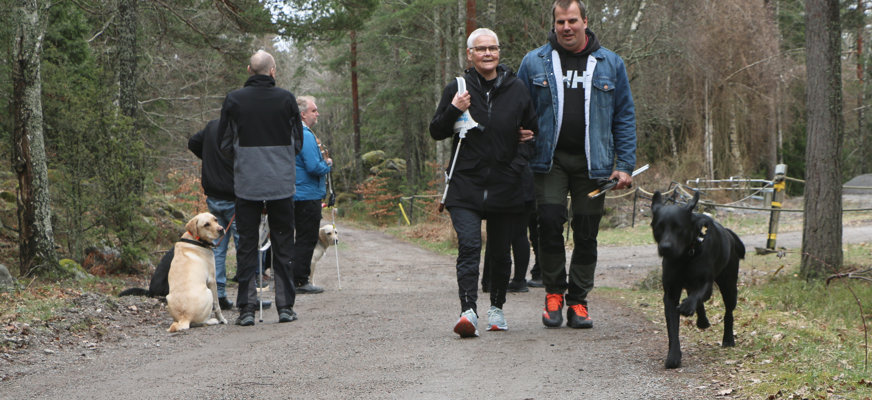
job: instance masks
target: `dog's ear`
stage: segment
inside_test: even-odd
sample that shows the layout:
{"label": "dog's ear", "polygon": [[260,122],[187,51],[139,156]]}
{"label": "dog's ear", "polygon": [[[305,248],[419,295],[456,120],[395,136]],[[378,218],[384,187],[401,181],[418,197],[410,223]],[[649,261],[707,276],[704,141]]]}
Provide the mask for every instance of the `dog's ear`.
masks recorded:
{"label": "dog's ear", "polygon": [[196,237],[199,236],[198,232],[198,225],[197,225],[199,218],[199,216],[195,216],[186,223],[185,228],[189,233]]}
{"label": "dog's ear", "polygon": [[687,203],[686,209],[691,212],[696,206],[700,197],[700,195],[699,191],[695,191],[693,197],[691,201]]}
{"label": "dog's ear", "polygon": [[651,208],[652,212],[656,213],[659,208],[663,205],[663,201],[661,193],[659,191],[655,191],[653,195],[652,200]]}

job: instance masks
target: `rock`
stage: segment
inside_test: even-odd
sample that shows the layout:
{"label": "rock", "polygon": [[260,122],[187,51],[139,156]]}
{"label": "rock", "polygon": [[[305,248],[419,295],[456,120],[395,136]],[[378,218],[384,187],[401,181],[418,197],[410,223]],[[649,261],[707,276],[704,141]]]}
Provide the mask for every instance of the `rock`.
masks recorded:
{"label": "rock", "polygon": [[364,168],[369,169],[375,166],[380,164],[385,161],[387,157],[385,152],[381,150],[376,150],[365,153],[361,157],[363,162]]}
{"label": "rock", "polygon": [[0,263],[0,292],[7,292],[12,291],[15,287],[16,280],[14,279],[6,266]]}
{"label": "rock", "polygon": [[385,160],[379,164],[370,168],[369,171],[371,175],[381,175],[400,176],[405,174],[406,170],[406,160],[399,158],[392,158]]}
{"label": "rock", "polygon": [[75,261],[71,259],[61,259],[59,262],[60,267],[64,274],[78,280],[87,278],[91,276],[80,264]]}

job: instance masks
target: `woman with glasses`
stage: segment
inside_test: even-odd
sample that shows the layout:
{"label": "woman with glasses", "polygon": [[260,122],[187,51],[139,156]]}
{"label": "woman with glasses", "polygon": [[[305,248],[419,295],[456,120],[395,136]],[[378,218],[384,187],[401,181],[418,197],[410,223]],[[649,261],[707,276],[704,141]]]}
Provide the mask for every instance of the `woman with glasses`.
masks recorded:
{"label": "woman with glasses", "polygon": [[[508,329],[503,310],[511,270],[510,241],[526,229],[528,211],[532,208],[534,195],[531,170],[527,164],[534,151],[532,137],[537,128],[537,117],[525,86],[507,66],[500,64],[499,40],[491,29],[481,28],[471,33],[467,41],[467,57],[473,66],[464,75],[466,90],[458,93],[458,84],[454,80],[445,87],[439,104],[430,125],[430,134],[436,140],[453,138],[453,170],[445,201],[458,237],[457,275],[461,313],[453,331],[463,337],[477,337],[477,298],[480,257],[482,244],[481,221],[486,220],[487,244],[486,255],[489,266],[490,300],[487,331],[500,331]],[[468,131],[461,142],[453,124],[468,110],[471,117],[478,125]]]}

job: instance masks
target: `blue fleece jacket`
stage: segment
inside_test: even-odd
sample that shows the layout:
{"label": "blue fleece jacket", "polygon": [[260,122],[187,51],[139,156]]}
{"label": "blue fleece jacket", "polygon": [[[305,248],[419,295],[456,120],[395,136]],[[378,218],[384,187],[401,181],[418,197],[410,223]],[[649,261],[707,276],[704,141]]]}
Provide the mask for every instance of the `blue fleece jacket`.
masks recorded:
{"label": "blue fleece jacket", "polygon": [[325,177],[331,170],[322,156],[315,137],[312,131],[304,123],[303,128],[303,142],[302,149],[296,156],[296,193],[294,197],[294,201],[315,200],[324,199],[326,192]]}

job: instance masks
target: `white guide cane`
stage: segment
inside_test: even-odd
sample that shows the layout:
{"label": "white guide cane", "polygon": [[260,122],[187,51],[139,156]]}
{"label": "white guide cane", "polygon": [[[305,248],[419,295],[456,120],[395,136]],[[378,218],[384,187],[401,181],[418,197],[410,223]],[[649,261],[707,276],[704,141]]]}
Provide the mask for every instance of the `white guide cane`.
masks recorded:
{"label": "white guide cane", "polygon": [[[257,285],[259,289],[263,287],[263,255],[266,250],[270,248],[271,243],[269,239],[269,229],[266,214],[262,213],[259,228],[258,253],[258,281]],[[263,295],[261,292],[258,296],[258,300],[260,312],[259,322],[263,323],[263,301],[262,299]]]}
{"label": "white guide cane", "polygon": [[332,223],[332,227],[334,231],[334,247],[335,251],[336,259],[337,279],[338,283],[338,289],[341,290],[341,277],[339,264],[338,243],[338,237],[335,233],[336,232],[335,215],[336,211],[335,204],[335,193],[333,188],[332,179],[332,174],[328,172],[327,178],[327,182],[330,189],[330,195],[327,206],[331,208]]}
{"label": "white guide cane", "polygon": [[[459,138],[449,172],[446,178],[446,183],[444,192],[438,208],[439,212],[443,211],[445,206],[445,202],[461,146],[463,140],[466,136],[467,132],[471,129],[479,126],[478,123],[473,120],[467,108],[454,124],[453,129],[454,133],[457,133]],[[457,93],[461,94],[466,91],[466,83],[464,77],[456,77],[457,87],[458,85]]]}
{"label": "white guide cane", "polygon": [[[334,233],[334,246],[336,258],[337,277],[339,290],[342,290],[341,284],[341,280],[339,264],[338,243],[338,238]],[[331,210],[332,218],[332,226],[335,233],[336,231],[335,218],[335,214],[336,210],[334,206]]]}

